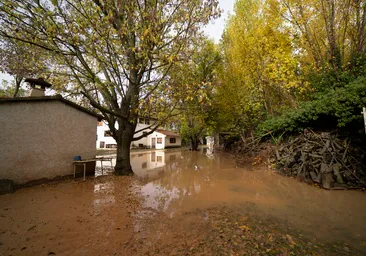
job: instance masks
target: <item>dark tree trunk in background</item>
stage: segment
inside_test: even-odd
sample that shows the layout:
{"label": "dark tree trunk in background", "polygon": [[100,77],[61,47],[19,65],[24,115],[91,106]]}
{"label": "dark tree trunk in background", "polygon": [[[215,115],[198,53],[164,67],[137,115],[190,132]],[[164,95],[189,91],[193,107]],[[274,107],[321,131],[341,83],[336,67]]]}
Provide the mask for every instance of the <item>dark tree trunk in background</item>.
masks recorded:
{"label": "dark tree trunk in background", "polygon": [[13,97],[17,97],[20,87],[21,83],[23,79],[23,77],[21,76],[15,76],[15,89],[13,95]]}
{"label": "dark tree trunk in background", "polygon": [[193,151],[198,151],[199,141],[198,137],[193,136],[193,137],[190,138],[190,143],[191,145],[190,149]]}

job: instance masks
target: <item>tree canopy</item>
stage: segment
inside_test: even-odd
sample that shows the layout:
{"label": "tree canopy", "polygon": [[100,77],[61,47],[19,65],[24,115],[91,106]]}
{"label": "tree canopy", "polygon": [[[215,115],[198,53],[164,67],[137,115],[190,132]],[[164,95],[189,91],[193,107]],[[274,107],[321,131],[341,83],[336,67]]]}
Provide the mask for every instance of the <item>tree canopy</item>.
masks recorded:
{"label": "tree canopy", "polygon": [[[89,100],[91,105],[101,113],[107,122],[118,147],[116,173],[131,173],[129,158],[129,148],[132,140],[140,139],[134,136],[138,116],[150,114],[141,112],[146,101],[154,94],[155,99],[163,96],[165,78],[174,63],[181,60],[186,56],[185,52],[194,41],[199,32],[200,27],[219,15],[218,0],[171,0],[139,1],[89,0],[85,1],[75,0],[55,0],[51,1],[41,0],[35,1],[31,0],[15,1],[5,0],[0,3],[0,36],[13,39],[56,53],[60,69],[69,79],[71,85]],[[164,108],[164,113],[170,113],[172,105],[162,104]]]}
{"label": "tree canopy", "polygon": [[[292,127],[299,123],[298,119],[307,120],[317,119],[322,115],[321,108],[314,108],[321,112],[310,111],[302,106],[325,106],[317,98],[329,99],[329,95],[340,95],[328,91],[338,87],[343,87],[361,76],[365,76],[366,58],[366,5],[364,1],[282,0],[238,0],[235,5],[235,14],[230,17],[221,42],[224,59],[223,64],[219,73],[220,85],[217,90],[216,99],[220,129],[226,131],[230,130],[240,134],[243,139],[252,135],[260,124],[262,135],[272,129],[279,130],[274,126]],[[265,120],[282,114],[287,108],[290,112],[280,120],[273,119],[265,124],[261,124]],[[303,100],[311,101],[315,98],[314,102],[302,104]],[[304,122],[301,127],[306,126],[310,122]],[[299,118],[285,118],[290,116],[298,116]],[[354,108],[352,114],[356,113]],[[323,92],[323,96],[318,95]],[[338,108],[342,107],[341,103]]]}
{"label": "tree canopy", "polygon": [[[135,136],[138,116],[157,118],[158,122],[145,129],[150,133],[172,115],[176,115],[182,134],[194,144],[207,130],[208,125],[217,131],[230,131],[240,135],[244,140],[260,128],[261,132],[284,127],[293,127],[302,120],[314,120],[335,108],[329,108],[324,112],[324,102],[333,102],[330,97],[337,96],[343,101],[337,105],[337,111],[343,107],[343,102],[351,102],[362,86],[362,79],[353,86],[353,82],[366,74],[366,5],[364,1],[332,0],[238,0],[235,5],[235,14],[229,17],[222,39],[219,45],[203,39],[200,28],[212,18],[216,18],[220,13],[217,0],[165,0],[143,1],[88,0],[18,1],[3,0],[0,4],[0,36],[18,44],[51,52],[59,74],[68,78],[64,88],[69,92],[84,95],[94,109],[103,115],[118,145],[116,170],[120,173],[130,174],[129,147],[133,140],[138,140],[142,136]],[[346,120],[354,120],[356,105],[351,104],[348,113]],[[347,93],[347,100],[340,96],[344,88],[355,89],[355,93]],[[313,106],[321,112],[307,111]],[[282,115],[282,119],[274,119]]]}
{"label": "tree canopy", "polygon": [[190,142],[190,146],[192,150],[198,150],[199,139],[212,127],[212,122],[216,122],[213,110],[213,98],[217,84],[217,71],[221,64],[221,56],[217,46],[211,41],[207,39],[203,39],[195,47],[195,51],[192,55],[189,61],[184,62],[174,66],[171,71],[169,77],[169,82],[171,86],[170,91],[172,91],[173,101],[177,104],[179,111],[178,119],[182,138]]}
{"label": "tree canopy", "polygon": [[9,86],[15,88],[9,88],[13,95],[7,95],[10,96],[16,97],[21,90],[20,86],[26,77],[42,77],[47,76],[46,79],[50,78],[52,71],[51,72],[52,64],[52,54],[45,51],[41,51],[25,43],[9,38],[0,37],[0,71],[7,74],[11,75],[14,79],[14,86]]}

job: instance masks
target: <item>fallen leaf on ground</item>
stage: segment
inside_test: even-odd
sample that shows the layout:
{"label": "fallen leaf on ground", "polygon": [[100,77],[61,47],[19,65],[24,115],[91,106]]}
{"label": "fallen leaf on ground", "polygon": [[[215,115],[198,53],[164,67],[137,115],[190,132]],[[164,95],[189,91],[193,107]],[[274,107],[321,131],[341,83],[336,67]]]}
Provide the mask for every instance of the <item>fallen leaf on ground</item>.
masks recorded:
{"label": "fallen leaf on ground", "polygon": [[248,226],[244,225],[243,225],[239,227],[241,229],[247,231],[251,230]]}
{"label": "fallen leaf on ground", "polygon": [[290,244],[290,245],[294,246],[292,245],[296,245],[296,243],[294,242],[292,237],[288,234],[286,234],[286,237],[288,241]]}

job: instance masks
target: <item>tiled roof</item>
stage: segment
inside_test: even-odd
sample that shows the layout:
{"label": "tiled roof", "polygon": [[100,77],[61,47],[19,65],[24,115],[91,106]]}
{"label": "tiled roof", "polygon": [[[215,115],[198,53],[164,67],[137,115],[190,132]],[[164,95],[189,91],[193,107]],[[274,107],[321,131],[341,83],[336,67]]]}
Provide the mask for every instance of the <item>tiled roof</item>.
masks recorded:
{"label": "tiled roof", "polygon": [[156,132],[158,132],[167,136],[174,137],[180,137],[180,135],[174,132],[161,129],[157,129]]}
{"label": "tiled roof", "polygon": [[104,118],[100,115],[91,111],[91,110],[85,108],[75,103],[65,99],[60,95],[56,95],[54,96],[49,96],[29,97],[25,97],[5,98],[0,98],[0,104],[6,103],[27,102],[48,101],[60,101],[65,104],[70,106],[92,116],[96,117],[100,121]]}

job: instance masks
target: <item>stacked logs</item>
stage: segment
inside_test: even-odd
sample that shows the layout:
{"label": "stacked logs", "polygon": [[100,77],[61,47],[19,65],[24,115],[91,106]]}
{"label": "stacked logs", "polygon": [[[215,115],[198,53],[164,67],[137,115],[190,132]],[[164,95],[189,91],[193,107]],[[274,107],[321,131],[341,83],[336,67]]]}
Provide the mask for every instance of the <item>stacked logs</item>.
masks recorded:
{"label": "stacked logs", "polygon": [[366,187],[366,170],[364,162],[364,152],[358,147],[353,147],[348,139],[341,139],[327,132],[319,133],[315,133],[310,130],[306,130],[303,134],[280,145],[272,149],[272,160],[275,164],[275,168],[287,176],[293,176],[308,182],[320,184],[323,188],[330,189],[361,188]]}

